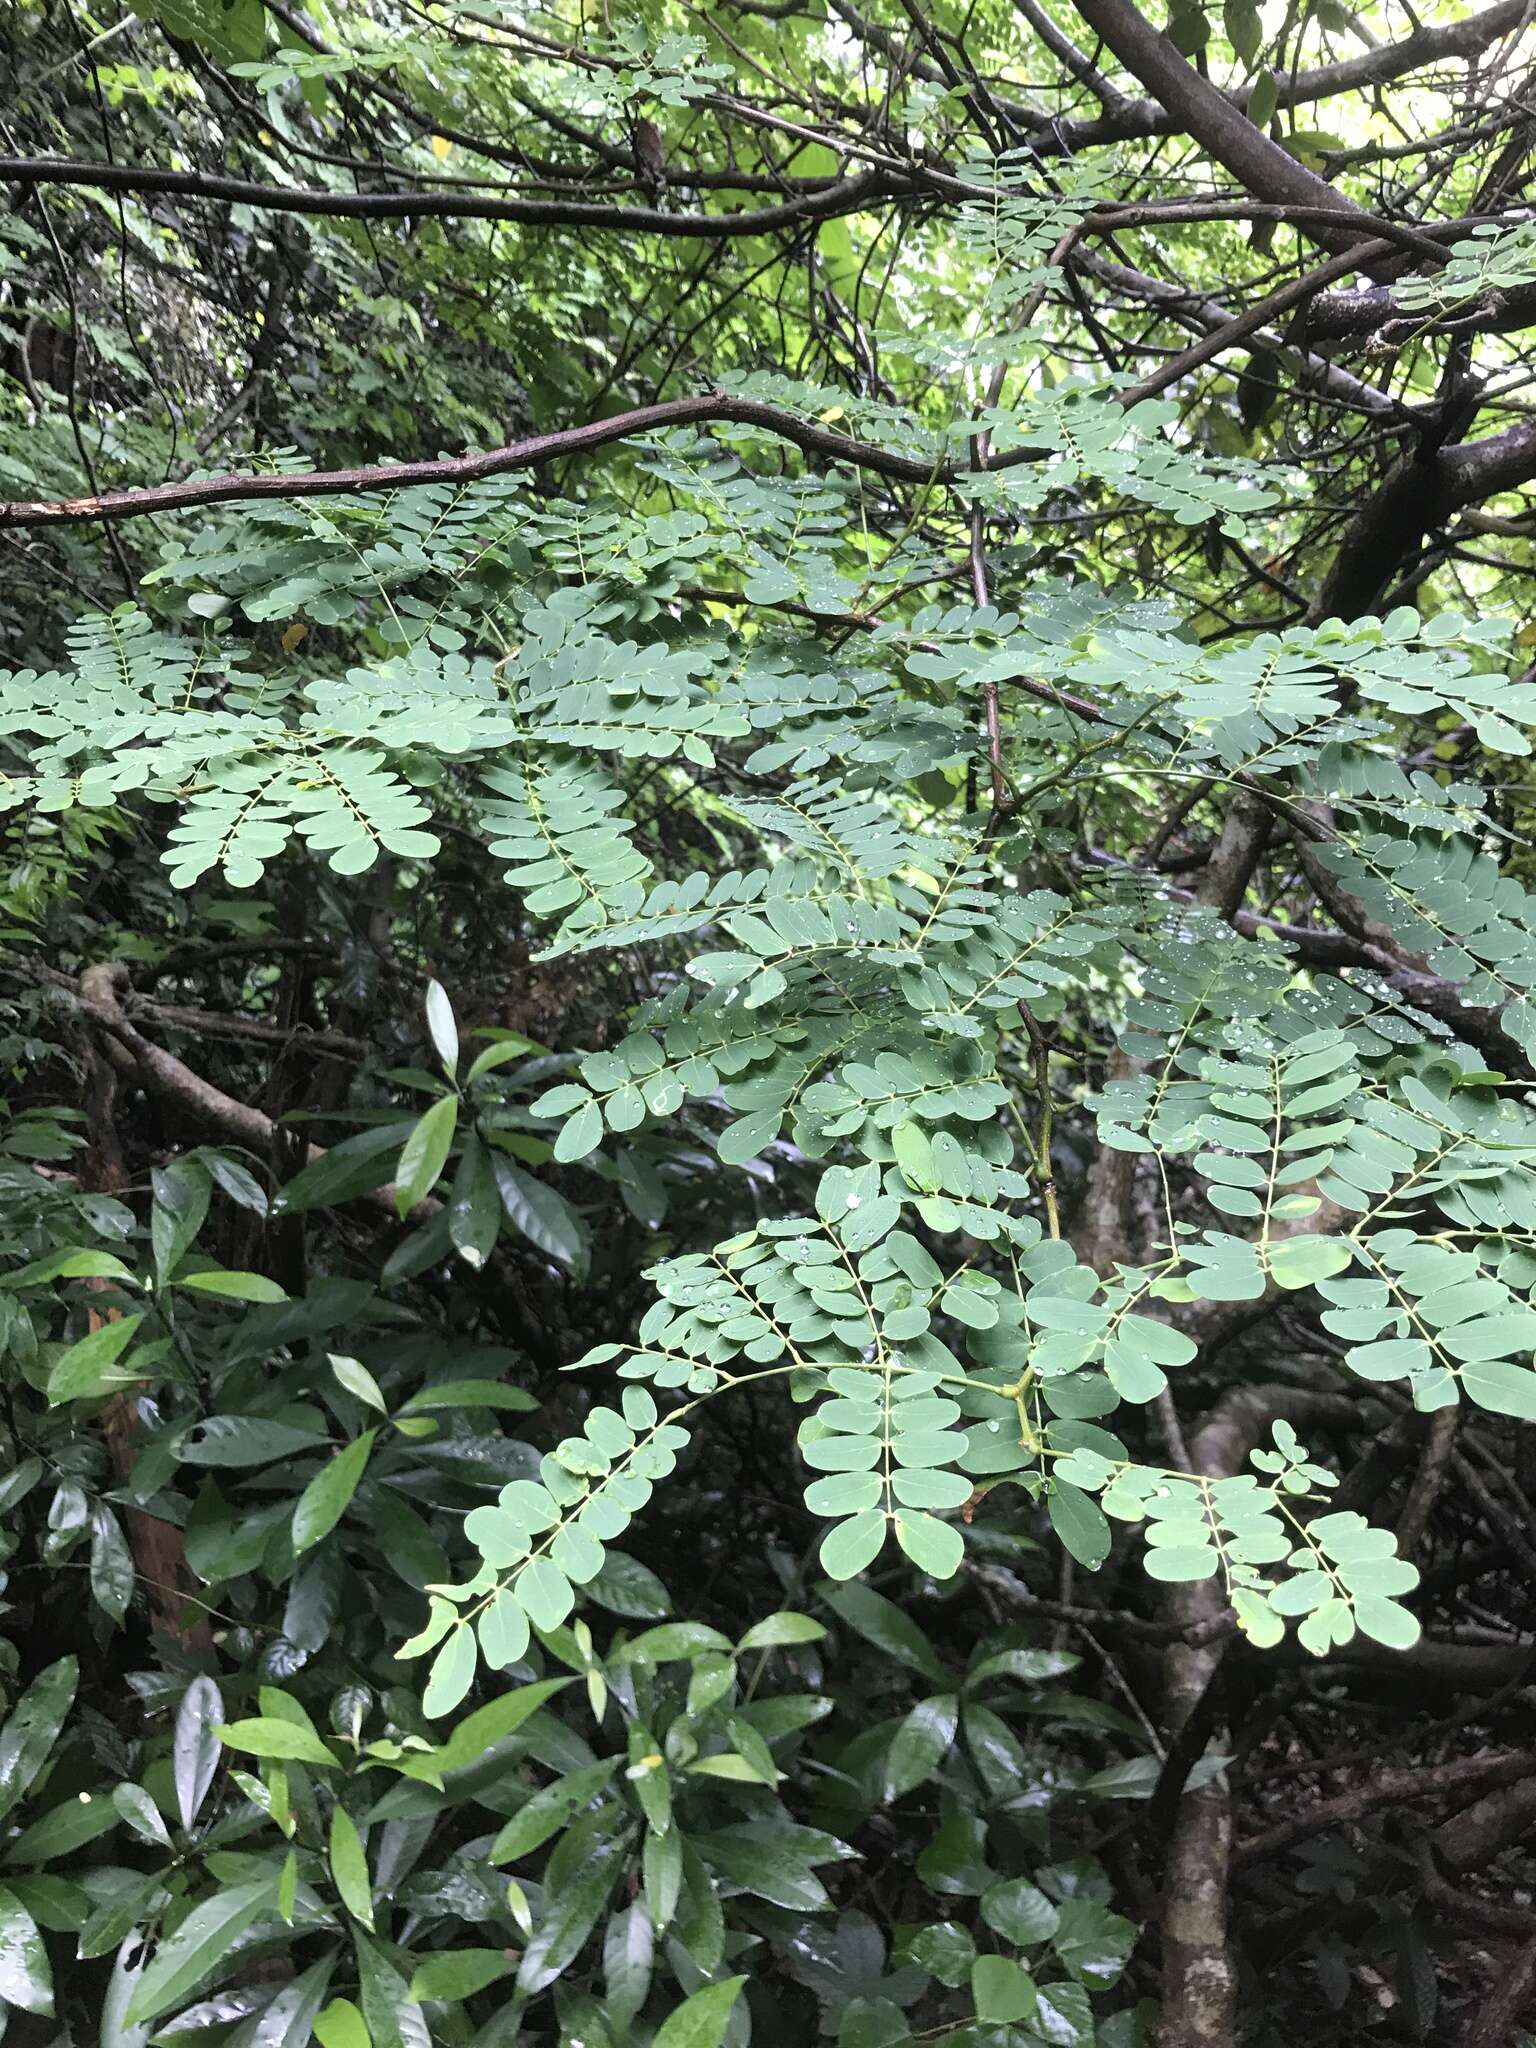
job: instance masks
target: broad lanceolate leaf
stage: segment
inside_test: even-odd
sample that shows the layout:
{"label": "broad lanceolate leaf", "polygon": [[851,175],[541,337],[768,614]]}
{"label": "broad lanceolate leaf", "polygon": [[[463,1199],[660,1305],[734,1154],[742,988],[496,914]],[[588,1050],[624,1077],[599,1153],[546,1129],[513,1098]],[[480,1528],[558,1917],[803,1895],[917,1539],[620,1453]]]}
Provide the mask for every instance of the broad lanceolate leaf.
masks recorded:
{"label": "broad lanceolate leaf", "polygon": [[655,2048],[718,2048],[724,2038],[730,2015],[746,1979],[737,1975],[706,1986],[694,1993],[663,2022],[655,2038]]}
{"label": "broad lanceolate leaf", "polygon": [[372,1428],[346,1446],[306,1486],[293,1512],[292,1539],[295,1552],[300,1553],[322,1540],[333,1529],[350,1504],[366,1468],[377,1431]]}
{"label": "broad lanceolate leaf", "polygon": [[211,1677],[201,1675],[191,1678],[178,1708],[174,1725],[173,1769],[178,1811],[183,1828],[191,1829],[216,1772],[220,1753],[218,1728],[223,1719],[223,1702],[217,1685]]}
{"label": "broad lanceolate leaf", "polygon": [[215,1732],[227,1747],[262,1758],[296,1761],[328,1768],[338,1768],[337,1758],[315,1732],[288,1719],[263,1716],[216,1727]]}
{"label": "broad lanceolate leaf", "polygon": [[554,1190],[517,1166],[499,1150],[492,1150],[491,1163],[502,1207],[510,1223],[539,1250],[558,1260],[579,1276],[584,1275],[589,1253],[588,1230],[574,1209]]}
{"label": "broad lanceolate leaf", "polygon": [[552,1859],[550,1879],[546,1880],[542,1915],[525,1950],[518,1971],[518,1987],[529,1996],[547,1987],[568,1968],[587,1940],[605,1908],[625,1850],[624,1836],[609,1832],[576,1829],[561,1844],[572,1851],[568,1866]]}
{"label": "broad lanceolate leaf", "polygon": [[362,1932],[353,1932],[359,1979],[359,2003],[372,2048],[432,2048],[431,2036],[424,2014],[409,1992],[407,1981],[380,1946]]}
{"label": "broad lanceolate leaf", "polygon": [[430,1956],[418,1964],[410,1983],[410,1996],[419,2002],[464,2000],[511,1972],[517,1966],[504,1950],[471,1947],[454,1949]]}
{"label": "broad lanceolate leaf", "polygon": [[119,1364],[144,1318],[139,1313],[103,1323],[73,1344],[56,1360],[50,1372],[47,1391],[50,1405],[76,1399],[95,1398],[132,1384],[138,1376]]}
{"label": "broad lanceolate leaf", "polygon": [[459,1059],[459,1035],[451,1003],[446,992],[438,982],[434,980],[428,983],[426,999],[426,1015],[430,1035],[450,1081],[455,1078]]}
{"label": "broad lanceolate leaf", "polygon": [[246,1303],[274,1304],[287,1299],[285,1292],[275,1281],[257,1273],[216,1269],[178,1275],[176,1285],[193,1291]]}
{"label": "broad lanceolate leaf", "polygon": [[79,1672],[78,1660],[69,1655],[46,1668],[22,1695],[0,1732],[0,1816],[11,1811],[32,1784],[58,1738],[74,1699]]}
{"label": "broad lanceolate leaf", "polygon": [[396,1210],[403,1219],[437,1184],[451,1148],[457,1124],[458,1100],[455,1095],[444,1095],[422,1115],[408,1136],[402,1149],[395,1175]]}
{"label": "broad lanceolate leaf", "polygon": [[264,1912],[272,1909],[276,1899],[276,1881],[264,1879],[220,1889],[197,1904],[157,1946],[133,1996],[126,2015],[128,2023],[155,2019],[184,2003],[227,1954],[231,1945]]}
{"label": "broad lanceolate leaf", "polygon": [[955,1695],[943,1695],[918,1703],[899,1724],[886,1755],[883,1790],[887,1802],[911,1792],[933,1774],[950,1750],[959,1721],[959,1703]]}
{"label": "broad lanceolate leaf", "polygon": [[0,1999],[22,2010],[48,2017],[54,2010],[52,1977],[47,1952],[36,1924],[12,1889],[0,1884]]}
{"label": "broad lanceolate leaf", "polygon": [[330,1825],[328,1859],[334,1884],[346,1908],[366,1929],[373,1930],[372,1888],[366,1853],[357,1827],[340,1802],[333,1807]]}

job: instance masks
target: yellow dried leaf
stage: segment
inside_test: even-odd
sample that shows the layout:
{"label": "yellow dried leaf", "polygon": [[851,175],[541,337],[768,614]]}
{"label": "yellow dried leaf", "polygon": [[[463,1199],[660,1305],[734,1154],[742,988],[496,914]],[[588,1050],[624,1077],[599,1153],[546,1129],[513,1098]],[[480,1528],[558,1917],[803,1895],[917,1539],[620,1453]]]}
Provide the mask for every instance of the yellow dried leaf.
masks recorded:
{"label": "yellow dried leaf", "polygon": [[307,636],[309,628],[305,622],[297,621],[288,626],[283,632],[280,643],[284,652],[293,652]]}

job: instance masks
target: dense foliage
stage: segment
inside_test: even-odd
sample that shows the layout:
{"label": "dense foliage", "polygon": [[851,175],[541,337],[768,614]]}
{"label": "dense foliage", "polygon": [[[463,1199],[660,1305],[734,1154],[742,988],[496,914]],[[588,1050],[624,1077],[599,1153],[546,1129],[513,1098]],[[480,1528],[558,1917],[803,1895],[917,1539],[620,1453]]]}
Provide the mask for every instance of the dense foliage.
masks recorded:
{"label": "dense foliage", "polygon": [[1526,3],[1137,9],[1132,0],[726,0],[718,7],[157,0],[119,18],[9,0],[0,259],[0,1250],[0,1686],[0,2029],[8,2048],[513,2048],[879,2048],[1511,2040],[1536,2021],[1529,1581],[1536,1555],[1536,880],[1524,834],[1535,701],[1533,25]]}

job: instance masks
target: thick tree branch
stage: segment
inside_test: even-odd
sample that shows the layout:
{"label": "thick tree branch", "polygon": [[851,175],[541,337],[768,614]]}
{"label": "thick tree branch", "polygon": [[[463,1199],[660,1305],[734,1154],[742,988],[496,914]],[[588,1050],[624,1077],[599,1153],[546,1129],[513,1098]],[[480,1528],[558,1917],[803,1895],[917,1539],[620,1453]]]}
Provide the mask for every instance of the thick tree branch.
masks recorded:
{"label": "thick tree branch", "polygon": [[[1355,204],[1274,143],[1181,55],[1168,36],[1154,27],[1129,0],[1073,0],[1077,12],[1124,65],[1172,116],[1179,132],[1189,133],[1257,199],[1321,208],[1324,219],[1338,218],[1339,227],[1307,222],[1302,231],[1334,255],[1354,250],[1370,238],[1367,221]],[[1378,259],[1361,256],[1363,266]]]}
{"label": "thick tree branch", "polygon": [[[1203,336],[1223,334],[1222,348],[1229,346],[1234,321],[1242,317],[1218,300],[1189,290],[1186,286],[1151,276],[1091,252],[1082,252],[1077,259],[1080,267],[1104,286],[1162,311],[1167,318]],[[1405,410],[1395,398],[1307,347],[1308,335],[1270,327],[1263,318],[1245,330],[1249,345],[1278,352],[1293,364],[1300,383],[1337,403],[1378,418],[1400,418]],[[1343,293],[1337,296],[1347,300],[1356,295]]]}
{"label": "thick tree branch", "polygon": [[1486,2000],[1466,2030],[1464,2037],[1465,2048],[1503,2048],[1513,2037],[1515,2027],[1536,1979],[1536,1936],[1530,1936],[1516,1948],[1496,1975]]}
{"label": "thick tree branch", "polygon": [[[1163,1872],[1163,2001],[1159,2035],[1164,2048],[1232,2048],[1237,1978],[1228,1945],[1229,1865],[1233,1836],[1232,1792],[1222,1774],[1180,1796]],[[1359,1421],[1358,1404],[1343,1398],[1273,1384],[1233,1388],[1189,1440],[1193,1470],[1216,1479],[1244,1470],[1250,1452],[1277,1418],[1300,1424]],[[1175,1641],[1164,1655],[1164,1677],[1169,1733],[1175,1737],[1193,1715],[1207,1711],[1206,1694],[1218,1681],[1224,1641],[1199,1642],[1198,1630],[1222,1614],[1226,1601],[1215,1580],[1170,1587],[1170,1617],[1197,1640]],[[1219,1741],[1219,1715],[1211,1725]]]}
{"label": "thick tree branch", "polygon": [[1449,329],[1459,334],[1519,331],[1536,323],[1536,287],[1519,287],[1506,292],[1491,292],[1474,305],[1449,308],[1443,317],[1426,316],[1424,309],[1403,307],[1391,289],[1384,287],[1357,292],[1344,291],[1320,294],[1312,300],[1293,338],[1305,345],[1352,338],[1374,337],[1386,348],[1433,331]]}
{"label": "thick tree branch", "polygon": [[[1280,75],[1275,78],[1277,109],[1313,104],[1347,92],[1370,90],[1441,62],[1475,57],[1531,19],[1530,0],[1502,0],[1500,4],[1454,23],[1428,28],[1421,27],[1399,42],[1382,44],[1347,60]],[[1031,139],[1040,155],[1075,155],[1090,147],[1184,132],[1183,120],[1154,98],[1127,101],[1121,108],[1088,121],[1051,123]],[[1238,110],[1246,111],[1254,86],[1247,84],[1221,91],[1219,96]]]}
{"label": "thick tree branch", "polygon": [[1443,446],[1432,434],[1398,460],[1349,525],[1313,608],[1314,617],[1356,617],[1372,609],[1395,574],[1430,534],[1463,509],[1522,486],[1536,476],[1536,422],[1522,422],[1499,434],[1466,444]]}
{"label": "thick tree branch", "polygon": [[1490,1789],[1462,1811],[1441,1823],[1434,1833],[1433,1848],[1444,1868],[1459,1875],[1482,1869],[1507,1847],[1521,1839],[1536,1820],[1536,1761],[1531,1762],[1512,1787],[1506,1779],[1497,1790]]}
{"label": "thick tree branch", "polygon": [[[777,434],[808,453],[898,481],[917,484],[949,484],[976,473],[972,465],[907,456],[836,432],[769,403],[715,391],[643,407],[478,454],[388,466],[256,476],[216,475],[141,489],[68,500],[0,502],[0,529],[74,524],[148,516],[210,504],[334,496],[436,483],[468,483],[587,453],[631,437],[683,425],[738,424]],[[1164,372],[1121,394],[1118,402],[1128,406],[1265,323],[1281,298],[1288,305],[1349,265],[1338,258],[1290,286],[1180,358],[1176,370]],[[1526,464],[1536,474],[1536,426],[1512,429],[1520,448],[1479,444],[1485,456],[1456,472],[1457,487],[1469,493],[1460,503],[1511,485],[1503,480]],[[1047,452],[1026,446],[988,457],[989,471],[1037,461]],[[1393,244],[1379,239],[1362,245],[1361,258],[1389,252]]]}
{"label": "thick tree branch", "polygon": [[[122,998],[128,987],[128,968],[121,962],[107,962],[86,969],[75,986],[66,976],[50,973],[48,982],[62,990],[115,1051],[114,1065],[172,1104],[199,1125],[233,1139],[263,1157],[269,1156],[281,1128],[276,1121],[257,1108],[226,1093],[139,1031],[122,1006]],[[363,1198],[395,1219],[397,1215],[393,1183],[377,1188]],[[325,1148],[310,1143],[300,1163],[313,1165],[325,1157]],[[436,1202],[424,1202],[411,1211],[412,1220],[421,1221],[438,1211]]]}

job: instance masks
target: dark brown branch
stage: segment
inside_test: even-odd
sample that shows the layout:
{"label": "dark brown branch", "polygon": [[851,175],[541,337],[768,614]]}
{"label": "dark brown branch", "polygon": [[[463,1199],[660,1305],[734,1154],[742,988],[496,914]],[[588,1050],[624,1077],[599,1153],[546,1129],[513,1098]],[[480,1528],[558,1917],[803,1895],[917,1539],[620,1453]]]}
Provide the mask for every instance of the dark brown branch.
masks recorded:
{"label": "dark brown branch", "polygon": [[1353,1823],[1382,1807],[1445,1796],[1475,1787],[1485,1795],[1536,1776],[1536,1749],[1490,1757],[1484,1756],[1457,1759],[1435,1766],[1383,1771],[1364,1783],[1316,1804],[1238,1845],[1233,1855],[1233,1871],[1245,1871],[1332,1827]]}
{"label": "dark brown branch", "polygon": [[1437,1869],[1430,1841],[1422,1838],[1413,1845],[1423,1897],[1439,1914],[1455,1923],[1480,1932],[1505,1933],[1525,1937],[1530,1934],[1531,1920],[1529,1909],[1503,1906],[1457,1891]]}
{"label": "dark brown branch", "polygon": [[[1293,73],[1281,72],[1275,79],[1277,109],[1291,108],[1386,84],[1442,61],[1473,57],[1521,27],[1529,17],[1527,0],[1502,0],[1500,4],[1452,24],[1416,30],[1400,42],[1382,44],[1355,57]],[[1128,100],[1121,108],[1090,120],[1052,123],[1031,139],[1039,155],[1076,155],[1085,149],[1127,140],[1183,133],[1183,122],[1156,99]],[[1219,96],[1236,109],[1245,111],[1255,86],[1246,84],[1222,91]]]}
{"label": "dark brown branch", "polygon": [[[1280,286],[1252,306],[1205,334],[1199,342],[1149,375],[1125,395],[1128,402],[1155,395],[1201,365],[1255,334],[1258,330],[1311,300],[1323,287],[1356,270],[1369,270],[1372,264],[1391,255],[1393,244],[1402,240],[1402,235],[1355,242],[1349,249]],[[1298,221],[1318,219],[1316,208],[1289,207],[1275,210]],[[1427,236],[1414,236],[1438,258],[1444,255],[1437,242]],[[1373,225],[1368,216],[1361,216],[1362,224]]]}
{"label": "dark brown branch", "polygon": [[[906,483],[952,480],[968,473],[964,468],[900,455],[825,429],[772,405],[713,392],[638,408],[573,428],[533,437],[490,452],[436,460],[343,470],[249,476],[225,474],[74,501],[0,501],[0,528],[60,525],[157,514],[211,504],[334,496],[439,483],[464,484],[596,451],[618,441],[679,426],[713,423],[745,425],[774,433],[809,452]],[[1038,459],[1037,451],[1021,448],[994,460],[993,468]]]}
{"label": "dark brown branch", "polygon": [[[1424,1637],[1411,1650],[1398,1650],[1359,1638],[1343,1648],[1331,1651],[1327,1660],[1330,1670],[1356,1670],[1378,1677],[1385,1675],[1396,1684],[1411,1682],[1418,1688],[1459,1697],[1471,1693],[1492,1694],[1525,1677],[1531,1668],[1532,1642],[1467,1642],[1441,1637]],[[1289,1640],[1267,1654],[1280,1663],[1315,1668],[1315,1659],[1296,1642]]]}
{"label": "dark brown branch", "polygon": [[132,1016],[152,1024],[200,1037],[243,1040],[353,1061],[367,1058],[372,1049],[365,1041],[340,1033],[289,1028],[273,1021],[130,997],[128,1008]]}
{"label": "dark brown branch", "polygon": [[1491,292],[1473,306],[1454,306],[1442,316],[1427,314],[1422,307],[1404,308],[1391,289],[1383,287],[1359,292],[1344,291],[1319,295],[1307,309],[1300,338],[1309,343],[1375,335],[1386,346],[1450,326],[1458,333],[1518,331],[1536,323],[1536,287],[1520,287],[1504,292]]}
{"label": "dark brown branch", "polygon": [[1100,72],[1089,58],[1058,25],[1036,0],[1016,0],[1019,11],[1038,37],[1072,75],[1099,99],[1109,117],[1125,117],[1133,104],[1126,95]]}
{"label": "dark brown branch", "polygon": [[[213,172],[70,158],[0,157],[0,179],[28,189],[61,185],[148,195],[161,193],[304,216],[407,220],[448,218],[717,240],[776,231],[853,213],[886,199],[989,200],[993,187],[871,150],[871,167],[849,178],[781,178],[777,188],[789,195],[773,208],[702,213],[490,192],[469,185],[373,192],[262,183]],[[1307,191],[1259,193],[1248,199],[1197,195],[1187,199],[1100,205],[1086,216],[1079,231],[1109,235],[1128,228],[1202,220],[1275,220],[1318,229],[1337,219],[1340,206]],[[1469,231],[1483,215],[1420,227],[1353,209],[1361,237],[1386,241],[1432,262],[1445,261],[1443,243]],[[395,175],[388,166],[378,165],[377,176]],[[843,139],[829,130],[828,143]]]}
{"label": "dark brown branch", "polygon": [[1463,1874],[1482,1869],[1512,1843],[1519,1842],[1536,1819],[1536,1761],[1532,1761],[1510,1789],[1510,1781],[1483,1790],[1475,1802],[1440,1824],[1434,1832],[1433,1845],[1438,1860],[1452,1873]]}
{"label": "dark brown branch", "polygon": [[1195,1648],[1236,1634],[1236,1619],[1228,1609],[1194,1626],[1148,1619],[1128,1609],[1113,1609],[1063,1602],[1034,1595],[1013,1573],[999,1566],[968,1562],[967,1572],[996,1596],[1000,1603],[1023,1615],[1126,1635],[1146,1643],[1163,1644],[1178,1640]]}
{"label": "dark brown branch", "polygon": [[[1191,291],[1182,284],[1156,278],[1092,252],[1079,253],[1079,266],[1103,286],[1159,309],[1167,319],[1204,336],[1227,331],[1237,317],[1222,301]],[[1393,418],[1406,412],[1398,400],[1321,355],[1309,351],[1292,321],[1287,332],[1261,324],[1245,331],[1248,344],[1276,351],[1294,365],[1298,383],[1340,404],[1373,416]]]}
{"label": "dark brown branch", "polygon": [[[51,969],[40,977],[66,995],[80,1013],[102,1036],[119,1068],[177,1107],[199,1125],[233,1139],[266,1158],[281,1127],[272,1117],[226,1093],[138,1030],[121,1005],[128,985],[128,968],[118,961],[88,968],[77,983]],[[360,1198],[396,1217],[395,1191],[391,1182]],[[407,1220],[421,1221],[438,1212],[437,1202],[418,1203]],[[325,1157],[325,1148],[310,1144],[304,1150],[300,1164],[314,1164]]]}
{"label": "dark brown branch", "polygon": [[[460,189],[367,193],[311,187],[285,187],[201,171],[56,158],[0,157],[0,180],[26,187],[65,185],[143,194],[160,193],[251,207],[262,211],[371,220],[467,219],[712,240],[769,233],[855,212],[893,192],[885,172],[863,172],[769,207],[709,213],[645,207],[618,207],[575,199],[502,196]],[[909,183],[894,189],[910,193],[917,188]]]}
{"label": "dark brown branch", "polygon": [[1516,489],[1536,477],[1536,422],[1523,422],[1496,435],[1461,445],[1445,445],[1432,433],[1397,461],[1348,527],[1313,609],[1314,617],[1358,617],[1372,608],[1399,567],[1429,535],[1461,510],[1500,493]]}
{"label": "dark brown branch", "polygon": [[1402,1557],[1411,1558],[1418,1547],[1450,1466],[1461,1410],[1454,1405],[1438,1410],[1431,1418],[1412,1485],[1396,1529],[1397,1549]]}
{"label": "dark brown branch", "polygon": [[[1078,13],[1122,63],[1172,116],[1177,130],[1193,137],[1257,199],[1322,209],[1323,220],[1303,222],[1303,232],[1333,254],[1355,250],[1370,237],[1368,221],[1355,204],[1273,142],[1182,56],[1168,36],[1154,27],[1129,0],[1073,0]],[[1362,268],[1381,259],[1360,255]]]}

